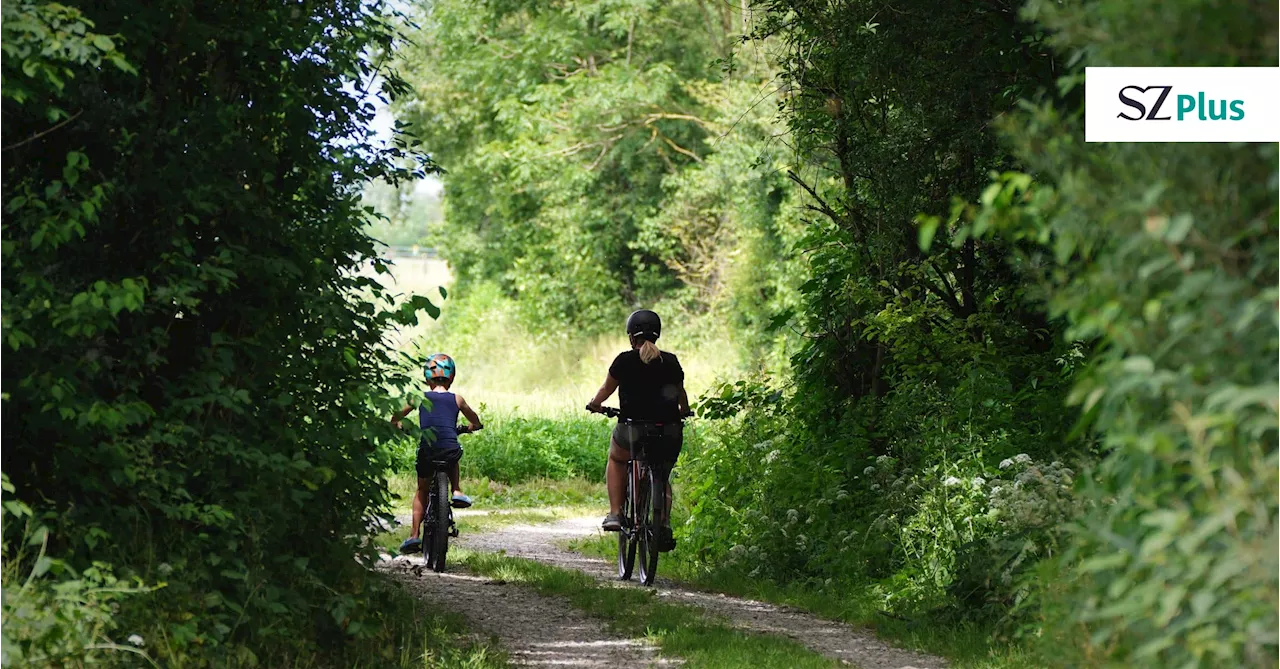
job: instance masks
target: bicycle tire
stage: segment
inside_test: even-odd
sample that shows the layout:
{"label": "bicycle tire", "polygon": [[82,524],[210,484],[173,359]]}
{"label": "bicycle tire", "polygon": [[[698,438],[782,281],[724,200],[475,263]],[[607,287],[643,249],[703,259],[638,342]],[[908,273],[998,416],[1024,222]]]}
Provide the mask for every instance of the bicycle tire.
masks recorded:
{"label": "bicycle tire", "polygon": [[[646,466],[641,478],[641,484],[638,498],[641,506],[636,515],[636,534],[638,546],[638,574],[641,584],[648,586],[652,584],[656,576],[658,552],[654,539],[654,515],[655,485],[656,481],[651,470]],[[658,483],[657,492],[662,492]]]}
{"label": "bicycle tire", "polygon": [[629,526],[634,525],[631,521],[632,513],[632,502],[631,498],[632,488],[631,478],[629,474],[627,481],[620,516],[620,521],[624,527],[618,533],[618,554],[617,563],[619,579],[625,581],[631,579],[636,555],[636,545],[633,532],[629,531]]}
{"label": "bicycle tire", "polygon": [[437,505],[434,499],[435,495],[434,489],[428,489],[424,504],[423,514],[419,529],[419,536],[422,542],[421,549],[424,563],[427,568],[432,568],[434,560],[432,549],[433,545],[432,516]]}
{"label": "bicycle tire", "polygon": [[449,534],[449,509],[450,491],[448,477],[443,471],[437,471],[433,481],[433,491],[436,499],[434,516],[432,520],[432,562],[431,567],[437,572],[443,572],[445,568]]}

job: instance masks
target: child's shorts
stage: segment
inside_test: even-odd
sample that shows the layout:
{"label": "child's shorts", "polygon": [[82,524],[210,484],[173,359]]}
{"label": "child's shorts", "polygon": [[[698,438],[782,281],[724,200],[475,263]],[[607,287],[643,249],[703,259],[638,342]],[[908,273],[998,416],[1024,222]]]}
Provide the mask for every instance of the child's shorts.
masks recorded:
{"label": "child's shorts", "polygon": [[420,446],[417,452],[416,465],[416,471],[419,478],[427,478],[431,476],[437,467],[436,462],[445,465],[451,465],[458,462],[462,455],[462,449],[458,447],[449,449],[442,449],[431,446]]}

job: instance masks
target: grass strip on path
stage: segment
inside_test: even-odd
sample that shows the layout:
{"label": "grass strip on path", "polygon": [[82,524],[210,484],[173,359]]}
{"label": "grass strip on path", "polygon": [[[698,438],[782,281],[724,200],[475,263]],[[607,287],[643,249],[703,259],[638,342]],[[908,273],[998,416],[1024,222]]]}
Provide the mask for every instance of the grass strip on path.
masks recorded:
{"label": "grass strip on path", "polygon": [[795,641],[777,636],[743,632],[709,618],[701,609],[660,601],[653,590],[602,585],[586,573],[551,566],[535,561],[495,554],[459,550],[456,562],[476,573],[498,581],[525,585],[544,595],[562,597],[588,614],[607,621],[620,634],[648,638],[658,645],[662,654],[683,659],[686,667],[712,669],[783,667],[802,669],[835,667],[841,664],[811,651]]}
{"label": "grass strip on path", "polygon": [[[519,524],[535,525],[552,523],[559,520],[597,513],[596,506],[557,506],[543,509],[492,509],[488,514],[461,514],[455,511],[455,522],[462,537],[492,531],[508,525]],[[374,537],[374,543],[391,555],[398,555],[400,545],[410,534],[410,527],[407,522],[387,532],[381,533]]]}
{"label": "grass strip on path", "polygon": [[[512,524],[544,524],[572,517],[602,514],[608,509],[608,500],[603,484],[582,479],[536,479],[517,484],[504,484],[486,479],[464,479],[462,488],[473,500],[472,513],[455,513],[455,520],[462,535],[486,532]],[[388,476],[390,490],[397,501],[393,509],[394,514],[403,516],[411,513],[411,501],[417,482],[414,473],[395,473]],[[374,543],[395,556],[401,544],[409,534],[408,523],[375,536]]]}
{"label": "grass strip on path", "polygon": [[[381,650],[383,656],[360,658],[348,667],[393,667],[397,669],[504,669],[509,666],[506,654],[490,639],[474,634],[461,615],[443,611],[412,596],[382,573],[371,573],[370,584],[386,612],[384,628],[366,632],[386,641]],[[318,654],[309,658],[299,658],[294,666],[331,666]]]}
{"label": "grass strip on path", "polygon": [[[1007,642],[994,639],[991,628],[980,624],[940,622],[924,618],[920,620],[897,619],[884,616],[869,598],[850,595],[848,591],[822,589],[800,585],[781,585],[765,579],[749,578],[738,572],[710,571],[695,564],[678,550],[663,555],[660,575],[689,587],[793,607],[828,619],[872,629],[883,639],[893,641],[905,648],[937,654],[950,659],[953,669],[1024,669],[1043,666],[1031,653]],[[606,536],[577,539],[563,542],[565,548],[587,555],[612,560],[616,557],[617,538]]]}

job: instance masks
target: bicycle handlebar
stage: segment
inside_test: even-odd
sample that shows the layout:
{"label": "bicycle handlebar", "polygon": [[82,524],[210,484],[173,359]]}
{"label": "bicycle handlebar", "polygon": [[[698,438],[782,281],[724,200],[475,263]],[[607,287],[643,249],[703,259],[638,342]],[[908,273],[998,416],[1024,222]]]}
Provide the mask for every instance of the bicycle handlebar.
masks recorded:
{"label": "bicycle handlebar", "polygon": [[[601,407],[600,411],[593,410],[589,405],[585,408],[588,412],[601,414],[611,418],[618,418],[622,417],[622,413],[620,409],[613,407]],[[696,415],[692,410],[688,410],[680,415],[678,419],[682,420],[694,417]]]}
{"label": "bicycle handlebar", "polygon": [[[456,432],[460,435],[465,434],[472,433],[476,430],[472,430],[469,425],[460,425],[456,427]],[[405,428],[401,427],[400,426],[399,430],[404,431]]]}

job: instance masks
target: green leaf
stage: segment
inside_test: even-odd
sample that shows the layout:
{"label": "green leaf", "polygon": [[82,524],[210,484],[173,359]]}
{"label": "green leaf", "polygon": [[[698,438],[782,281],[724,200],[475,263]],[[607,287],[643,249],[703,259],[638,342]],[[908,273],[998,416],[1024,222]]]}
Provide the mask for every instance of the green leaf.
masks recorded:
{"label": "green leaf", "polygon": [[918,245],[921,250],[927,252],[931,249],[932,243],[941,220],[938,216],[921,216],[916,219],[919,224],[918,235]]}

